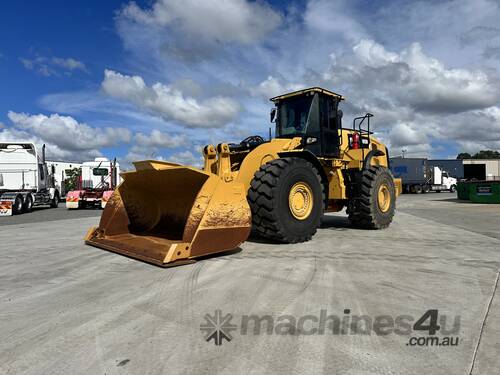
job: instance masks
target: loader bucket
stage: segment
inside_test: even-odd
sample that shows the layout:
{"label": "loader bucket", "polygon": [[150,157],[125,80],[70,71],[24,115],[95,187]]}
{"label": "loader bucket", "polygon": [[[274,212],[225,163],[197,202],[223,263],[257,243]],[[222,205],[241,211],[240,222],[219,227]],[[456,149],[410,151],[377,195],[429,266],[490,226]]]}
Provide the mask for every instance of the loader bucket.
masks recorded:
{"label": "loader bucket", "polygon": [[99,227],[91,228],[84,239],[87,244],[162,266],[169,266],[193,262],[195,258],[233,249],[247,239],[251,226],[251,215],[243,185],[235,182],[227,182],[216,175],[193,168],[167,162],[151,161],[134,162],[137,171],[122,173],[123,183],[116,189],[106,205],[101,218]]}

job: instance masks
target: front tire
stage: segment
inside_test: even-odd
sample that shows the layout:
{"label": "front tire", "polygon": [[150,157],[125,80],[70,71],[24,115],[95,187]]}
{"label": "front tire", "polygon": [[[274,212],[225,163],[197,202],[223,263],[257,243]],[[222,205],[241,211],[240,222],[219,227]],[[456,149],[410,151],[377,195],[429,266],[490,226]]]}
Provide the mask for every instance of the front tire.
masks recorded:
{"label": "front tire", "polygon": [[358,197],[350,200],[347,211],[349,220],[352,225],[359,228],[370,229],[382,229],[388,227],[393,218],[395,209],[395,189],[393,177],[388,168],[372,166],[362,172]]}
{"label": "front tire", "polygon": [[261,236],[284,243],[296,243],[308,241],[315,233],[320,224],[323,213],[323,186],[318,172],[312,164],[302,158],[280,158],[263,165],[255,174],[248,193],[248,199],[252,214],[253,228]]}

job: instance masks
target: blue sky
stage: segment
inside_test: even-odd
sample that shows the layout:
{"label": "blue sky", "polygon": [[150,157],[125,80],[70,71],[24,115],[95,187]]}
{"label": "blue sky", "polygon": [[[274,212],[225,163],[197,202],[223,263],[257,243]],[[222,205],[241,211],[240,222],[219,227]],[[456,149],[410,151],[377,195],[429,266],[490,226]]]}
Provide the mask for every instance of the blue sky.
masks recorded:
{"label": "blue sky", "polygon": [[391,146],[393,156],[405,148],[411,156],[453,157],[460,151],[474,152],[484,148],[500,149],[500,50],[499,3],[493,0],[405,1],[329,1],[325,0],[287,1],[210,0],[100,1],[29,1],[3,2],[0,7],[0,140],[29,140],[47,144],[49,156],[55,159],[86,160],[98,156],[118,157],[123,164],[143,158],[161,158],[191,164],[199,162],[199,148],[207,142],[237,141],[251,134],[268,134],[269,97],[282,92],[320,84],[349,98],[344,105],[345,121],[350,122],[353,116],[369,111],[375,114],[374,125],[378,137]]}

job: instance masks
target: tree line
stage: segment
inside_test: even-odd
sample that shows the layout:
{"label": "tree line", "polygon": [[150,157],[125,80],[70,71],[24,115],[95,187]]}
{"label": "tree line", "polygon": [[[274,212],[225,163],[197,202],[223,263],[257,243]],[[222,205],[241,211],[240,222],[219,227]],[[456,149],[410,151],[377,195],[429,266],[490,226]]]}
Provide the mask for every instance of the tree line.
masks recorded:
{"label": "tree line", "polygon": [[465,153],[467,152],[460,153],[457,155],[457,159],[463,160],[464,159],[500,159],[500,152],[492,150],[482,150],[472,155],[469,153]]}

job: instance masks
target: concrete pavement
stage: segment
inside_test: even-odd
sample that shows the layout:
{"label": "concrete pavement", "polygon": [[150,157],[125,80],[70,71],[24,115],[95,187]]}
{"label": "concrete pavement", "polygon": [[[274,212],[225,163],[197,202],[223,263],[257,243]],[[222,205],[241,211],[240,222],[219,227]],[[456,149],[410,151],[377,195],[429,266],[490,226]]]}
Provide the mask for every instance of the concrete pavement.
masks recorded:
{"label": "concrete pavement", "polygon": [[[84,245],[82,239],[88,227],[96,224],[98,217],[39,222],[35,225],[16,224],[5,226],[0,223],[0,374],[85,374],[240,373],[305,374],[468,374],[488,304],[492,299],[472,373],[488,375],[499,368],[500,296],[493,295],[494,283],[500,264],[500,239],[494,224],[499,222],[500,207],[457,203],[451,193],[401,197],[394,223],[385,231],[368,231],[349,229],[344,214],[329,215],[312,241],[304,244],[278,245],[252,239],[241,246],[241,251],[175,268],[163,269]],[[307,315],[319,317],[322,311],[339,317],[364,315],[373,320],[385,314],[393,319],[409,315],[413,323],[429,309],[437,309],[439,317],[446,316],[447,330],[458,316],[461,322],[457,331],[447,336],[458,337],[458,346],[407,346],[411,337],[428,337],[427,332],[413,331],[408,334],[334,334],[327,328],[325,334],[278,334],[277,322],[291,322]],[[205,314],[215,315],[220,308],[222,315],[230,313],[236,329],[229,331],[233,339],[217,347],[213,341],[206,342],[199,326],[206,323]],[[272,334],[253,335],[253,325],[245,335],[241,329],[242,320],[251,315],[273,320]],[[314,320],[310,318],[304,329],[314,327]],[[439,339],[446,336],[438,331]]]}
{"label": "concrete pavement", "polygon": [[77,210],[68,210],[65,206],[65,202],[60,202],[58,208],[51,208],[48,206],[40,206],[34,207],[32,212],[18,215],[8,216],[0,216],[0,228],[7,225],[24,224],[29,224],[41,222],[56,221],[80,218],[93,217],[100,217],[102,210],[93,208]]}

